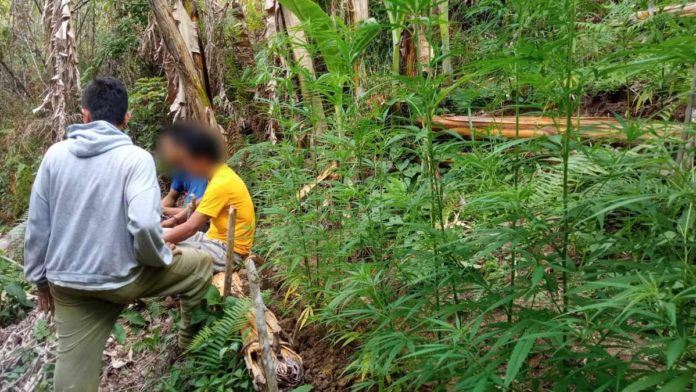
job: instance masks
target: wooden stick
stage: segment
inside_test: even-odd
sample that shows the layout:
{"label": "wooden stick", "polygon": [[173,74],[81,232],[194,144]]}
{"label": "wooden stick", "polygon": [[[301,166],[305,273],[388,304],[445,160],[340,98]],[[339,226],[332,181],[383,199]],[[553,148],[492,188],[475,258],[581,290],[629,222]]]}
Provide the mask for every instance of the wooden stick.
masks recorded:
{"label": "wooden stick", "polygon": [[0,257],[10,263],[10,265],[14,266],[14,267],[20,269],[18,270],[23,270],[24,268],[24,266],[20,263],[0,253]]}
{"label": "wooden stick", "polygon": [[232,275],[234,264],[235,255],[234,250],[235,234],[236,212],[234,207],[230,206],[229,210],[228,221],[227,248],[226,259],[225,274],[223,294],[223,300],[227,298],[231,293],[232,279]]}
{"label": "wooden stick", "polygon": [[299,201],[305,198],[319,183],[323,181],[330,175],[338,168],[338,161],[333,161],[329,167],[323,171],[320,175],[316,177],[315,181],[302,187],[298,192],[296,196]]}
{"label": "wooden stick", "polygon": [[196,209],[196,201],[197,203],[196,197],[197,196],[193,195],[191,201],[186,207],[186,219],[188,220]]}
{"label": "wooden stick", "polygon": [[275,366],[268,337],[265,313],[265,305],[261,294],[260,285],[260,280],[253,258],[249,257],[245,262],[250,290],[250,294],[255,312],[255,321],[259,339],[262,350],[262,361],[266,382],[266,387],[268,392],[278,392],[278,384]]}
{"label": "wooden stick", "polygon": [[695,125],[696,121],[694,115],[696,111],[696,65],[695,63],[693,70],[692,90],[689,95],[685,113],[684,128],[682,136],[683,145],[679,149],[677,156],[677,163],[681,165],[685,162],[685,166],[688,170],[693,164],[693,157],[689,157],[688,151],[692,146],[694,136],[690,134],[689,130]]}

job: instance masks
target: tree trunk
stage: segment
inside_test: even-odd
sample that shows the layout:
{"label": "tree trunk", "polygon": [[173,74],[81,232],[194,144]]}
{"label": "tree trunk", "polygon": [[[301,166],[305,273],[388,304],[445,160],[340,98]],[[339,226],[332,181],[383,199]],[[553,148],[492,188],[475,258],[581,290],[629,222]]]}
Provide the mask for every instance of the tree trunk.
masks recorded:
{"label": "tree trunk", "polygon": [[[277,133],[278,125],[273,115],[275,101],[277,97],[277,84],[275,71],[276,67],[273,67],[271,78],[267,84],[263,93],[270,103],[268,107],[268,116],[266,128],[266,134],[268,139],[272,144],[276,144],[278,140]],[[279,25],[280,11],[277,0],[265,0],[264,9],[266,13],[265,22],[265,27],[264,36],[266,44],[270,49],[273,45],[276,36],[280,29]],[[275,62],[275,57],[269,49],[269,61]]]}
{"label": "tree trunk", "polygon": [[19,77],[15,73],[12,69],[8,64],[4,62],[2,54],[0,54],[0,66],[2,66],[13,81],[14,84],[18,92],[23,94],[29,98],[30,94],[27,88]]}
{"label": "tree trunk", "polygon": [[418,46],[417,48],[418,64],[416,68],[421,74],[423,72],[432,73],[432,69],[430,64],[434,57],[434,51],[432,46],[426,34],[426,28],[422,25],[417,26],[418,38]]}
{"label": "tree trunk", "polygon": [[187,43],[177,27],[175,20],[169,10],[168,6],[164,0],[149,0],[164,43],[169,53],[172,57],[180,79],[180,87],[186,100],[187,117],[208,123],[215,129],[219,129],[214,116],[209,98],[206,92],[204,82],[201,78]]}
{"label": "tree trunk", "polygon": [[196,28],[197,51],[192,51],[192,56],[200,77],[204,84],[207,96],[212,103],[212,96],[209,78],[206,63],[206,59],[203,42],[201,38],[200,31],[202,31],[200,20],[200,16],[198,8],[192,0],[182,0],[182,4],[187,12],[189,18]]}
{"label": "tree trunk", "polygon": [[[280,6],[287,31],[290,38],[294,60],[306,70],[310,77],[315,78],[316,74],[314,64],[311,55],[306,48],[308,43],[300,21],[288,8]],[[298,74],[300,85],[301,93],[305,102],[311,106],[313,112],[316,117],[316,130],[320,133],[326,129],[326,122],[323,105],[321,98],[310,90],[307,80],[303,74]]]}
{"label": "tree trunk", "polygon": [[[155,16],[163,41],[174,61],[178,76],[177,96],[170,109],[174,114],[176,118],[194,118],[200,120],[207,118],[206,107],[211,107],[210,98],[205,87],[205,77],[202,68],[200,55],[201,49],[199,45],[197,27],[189,14],[183,1],[176,0],[172,14],[168,12],[169,7],[161,9],[154,5]],[[157,0],[150,3],[164,3],[160,0]],[[197,64],[196,57],[199,59]]]}
{"label": "tree trunk", "polygon": [[450,43],[449,18],[449,0],[441,0],[438,6],[440,25],[440,33],[442,46],[441,47],[441,55],[444,56],[442,64],[442,70],[443,74],[448,76],[453,73],[452,60],[450,56],[450,50],[451,52]]}
{"label": "tree trunk", "polygon": [[413,77],[418,74],[418,49],[415,41],[416,39],[414,32],[415,26],[411,26],[411,28],[405,29],[404,28],[402,40],[400,44],[401,48],[400,58],[403,65],[400,65],[400,73],[407,76]]}
{"label": "tree trunk", "polygon": [[679,149],[677,157],[677,163],[683,165],[688,170],[693,169],[694,165],[694,156],[690,154],[690,150],[696,146],[696,136],[692,135],[696,126],[696,63],[693,69],[693,77],[691,89],[689,94],[685,111],[684,130],[682,136],[683,145]]}
{"label": "tree trunk", "polygon": [[68,121],[68,113],[76,111],[77,96],[79,92],[80,78],[70,2],[70,0],[47,0],[43,9],[43,19],[47,41],[47,67],[51,75],[47,91],[41,106],[33,111],[37,112],[50,105],[52,112],[53,139],[58,142],[64,138]]}
{"label": "tree trunk", "polygon": [[[352,23],[354,26],[358,26],[362,22],[369,18],[369,5],[368,0],[350,0]],[[355,94],[359,96],[364,93],[365,90],[362,82],[366,77],[366,72],[364,63],[361,61],[357,61],[354,65],[354,77]]]}

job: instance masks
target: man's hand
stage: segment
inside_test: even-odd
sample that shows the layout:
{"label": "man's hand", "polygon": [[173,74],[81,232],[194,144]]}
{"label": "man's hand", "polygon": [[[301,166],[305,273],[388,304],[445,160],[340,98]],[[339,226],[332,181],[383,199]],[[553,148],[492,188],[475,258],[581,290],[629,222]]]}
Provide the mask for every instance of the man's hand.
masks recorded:
{"label": "man's hand", "polygon": [[176,219],[174,218],[169,218],[162,222],[161,225],[162,228],[172,228],[176,226],[177,224]]}
{"label": "man's hand", "polygon": [[39,286],[38,289],[38,309],[44,313],[53,314],[54,310],[54,305],[53,298],[51,294],[48,286]]}
{"label": "man's hand", "polygon": [[180,255],[182,254],[181,248],[180,250],[175,244],[171,243],[168,242],[167,245],[170,249],[172,252],[172,254],[173,256]]}
{"label": "man's hand", "polygon": [[164,215],[169,216],[173,216],[179,213],[183,210],[183,208],[175,207],[163,207],[162,211]]}
{"label": "man's hand", "polygon": [[184,241],[192,236],[211,219],[209,217],[198,212],[193,212],[190,218],[181,220],[182,223],[171,229],[166,231],[163,235],[164,242],[178,243]]}

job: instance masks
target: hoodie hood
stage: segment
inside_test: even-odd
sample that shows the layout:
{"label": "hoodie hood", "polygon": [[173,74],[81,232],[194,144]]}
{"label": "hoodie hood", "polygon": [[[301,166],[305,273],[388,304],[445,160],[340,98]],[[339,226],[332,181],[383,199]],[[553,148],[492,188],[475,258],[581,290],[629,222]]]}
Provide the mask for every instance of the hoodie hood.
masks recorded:
{"label": "hoodie hood", "polygon": [[68,149],[74,155],[80,158],[86,158],[98,155],[118,147],[126,145],[132,145],[131,139],[120,130],[110,123],[105,121],[95,121],[87,124],[73,124],[68,127]]}

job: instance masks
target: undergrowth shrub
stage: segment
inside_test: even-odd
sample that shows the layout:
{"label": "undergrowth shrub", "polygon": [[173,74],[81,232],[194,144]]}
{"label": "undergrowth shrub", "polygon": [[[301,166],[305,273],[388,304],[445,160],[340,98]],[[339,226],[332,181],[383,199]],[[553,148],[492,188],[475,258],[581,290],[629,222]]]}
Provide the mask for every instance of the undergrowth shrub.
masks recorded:
{"label": "undergrowth shrub", "polygon": [[168,110],[166,102],[167,92],[167,83],[165,79],[161,77],[154,77],[150,78],[141,78],[135,81],[134,85],[129,92],[129,108],[132,117],[126,130],[132,138],[135,144],[149,151],[153,151],[156,145],[158,136],[161,129],[169,123]]}
{"label": "undergrowth shrub", "polygon": [[[205,325],[185,353],[185,357],[170,370],[168,377],[164,378],[156,385],[156,389],[165,391],[178,390],[207,391],[245,390],[253,390],[251,377],[248,373],[243,357],[243,340],[240,332],[248,323],[247,315],[251,307],[251,301],[247,298],[240,299],[231,297],[223,303],[216,289],[211,287],[206,295],[208,310],[199,310],[194,316],[194,321],[203,320]],[[210,306],[223,308],[221,313],[214,309],[210,310]]]}
{"label": "undergrowth shrub", "polygon": [[0,138],[0,157],[4,157],[0,163],[0,170],[4,173],[0,178],[0,222],[7,224],[12,224],[22,216],[28,207],[30,193],[35,173],[40,163],[44,151],[50,144],[50,132],[48,132],[43,120],[30,121],[9,124],[12,128],[3,129]]}

